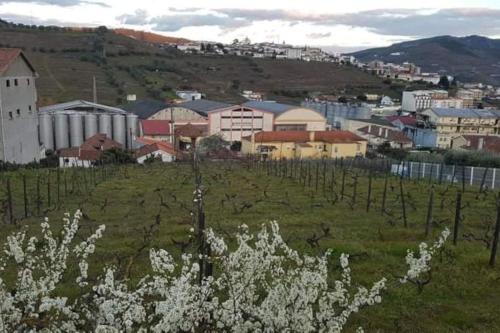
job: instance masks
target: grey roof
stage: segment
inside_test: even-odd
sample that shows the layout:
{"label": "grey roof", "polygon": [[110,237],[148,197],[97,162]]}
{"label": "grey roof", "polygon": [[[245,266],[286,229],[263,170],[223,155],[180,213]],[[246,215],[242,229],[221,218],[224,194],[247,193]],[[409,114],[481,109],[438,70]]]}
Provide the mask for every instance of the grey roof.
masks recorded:
{"label": "grey roof", "polygon": [[228,108],[235,105],[222,102],[215,101],[204,99],[199,99],[197,100],[189,101],[179,104],[178,106],[194,111],[205,116],[209,112],[215,111],[216,110]]}
{"label": "grey roof", "polygon": [[288,111],[292,109],[300,108],[300,106],[296,106],[279,103],[275,102],[265,101],[248,101],[243,104],[243,106],[273,113],[278,114]]}
{"label": "grey roof", "polygon": [[498,118],[498,115],[488,110],[476,109],[469,109],[447,108],[433,108],[431,109],[438,117],[448,117],[471,118],[484,118],[488,119],[494,118]]}
{"label": "grey roof", "polygon": [[141,119],[147,119],[153,115],[169,106],[168,104],[161,101],[149,100],[142,100],[131,103],[122,106],[123,109],[136,115]]}
{"label": "grey roof", "polygon": [[51,113],[63,111],[94,111],[98,112],[101,111],[113,113],[125,114],[126,113],[123,109],[100,104],[98,104],[82,100],[76,100],[72,101],[48,106],[42,107],[39,110],[40,113]]}
{"label": "grey roof", "polygon": [[347,118],[345,119],[369,124],[371,124],[388,127],[395,127],[392,122],[391,122],[384,118],[380,118],[374,117],[375,118],[367,119]]}

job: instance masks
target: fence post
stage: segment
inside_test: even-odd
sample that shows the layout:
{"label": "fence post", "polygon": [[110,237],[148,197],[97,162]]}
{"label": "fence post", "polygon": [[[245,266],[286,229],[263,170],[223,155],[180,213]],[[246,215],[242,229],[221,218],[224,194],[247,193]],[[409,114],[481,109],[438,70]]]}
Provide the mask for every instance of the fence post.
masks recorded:
{"label": "fence post", "polygon": [[7,196],[8,203],[9,221],[10,224],[14,224],[13,207],[12,197],[11,186],[10,178],[7,178],[7,192],[8,198]]}
{"label": "fence post", "polygon": [[456,205],[455,216],[455,220],[453,234],[453,243],[456,247],[457,243],[458,235],[458,230],[460,225],[461,215],[461,206],[462,196],[462,192],[458,192],[457,194]]}
{"label": "fence post", "polygon": [[433,217],[433,213],[434,193],[434,186],[432,186],[430,190],[428,205],[426,222],[425,235],[426,239],[429,235],[430,231],[432,227]]}
{"label": "fence post", "polygon": [[495,228],[493,236],[493,240],[489,264],[492,268],[495,264],[497,251],[500,233],[500,203],[499,196],[497,196],[497,212]]}
{"label": "fence post", "polygon": [[473,184],[474,174],[474,168],[475,167],[471,166],[470,181],[470,186],[474,185]]}
{"label": "fence post", "polygon": [[26,219],[28,216],[28,202],[27,191],[26,180],[26,176],[27,175],[23,174],[23,190],[24,208],[24,214]]}
{"label": "fence post", "polygon": [[369,212],[371,203],[371,199],[372,183],[372,172],[370,169],[369,174],[368,190],[367,199],[367,204],[366,211]]}
{"label": "fence post", "polygon": [[381,208],[381,214],[383,215],[385,212],[386,198],[387,194],[388,180],[388,173],[386,173],[386,177],[385,178],[383,194]]}
{"label": "fence post", "polygon": [[496,168],[493,169],[492,180],[492,184],[491,188],[493,189],[495,188],[496,176]]}
{"label": "fence post", "polygon": [[37,216],[40,216],[41,205],[40,188],[40,175],[38,171],[37,173],[37,183],[36,187],[37,205]]}
{"label": "fence post", "polygon": [[49,169],[47,179],[47,205],[50,210],[51,202],[51,186],[50,177],[51,173]]}
{"label": "fence post", "polygon": [[344,169],[343,169],[342,179],[341,190],[341,200],[345,199],[344,198],[345,181],[346,174],[346,170]]}
{"label": "fence post", "polygon": [[403,186],[403,180],[404,179],[400,178],[400,191],[402,207],[403,219],[404,227],[406,228],[408,227],[407,220],[406,211],[405,198]]}

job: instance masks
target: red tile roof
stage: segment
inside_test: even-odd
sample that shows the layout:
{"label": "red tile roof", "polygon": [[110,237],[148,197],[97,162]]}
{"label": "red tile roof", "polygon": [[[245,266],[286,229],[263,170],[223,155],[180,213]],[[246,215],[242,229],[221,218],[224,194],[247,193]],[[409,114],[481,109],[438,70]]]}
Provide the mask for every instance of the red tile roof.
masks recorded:
{"label": "red tile roof", "polygon": [[154,143],[147,145],[143,146],[137,150],[134,154],[135,157],[138,158],[158,151],[162,151],[171,155],[175,155],[175,151],[171,145],[164,143]]}
{"label": "red tile roof", "polygon": [[35,72],[34,68],[32,66],[22,52],[22,50],[18,48],[0,48],[0,74],[7,70],[10,65],[18,56],[22,56],[25,61],[32,71]]}
{"label": "red tile roof", "polygon": [[[309,132],[305,131],[272,131],[270,132],[260,132],[256,133],[254,138],[255,142],[287,142],[304,143],[310,141],[310,136]],[[251,139],[248,136],[247,139]]]}
{"label": "red tile roof", "polygon": [[500,137],[496,136],[474,135],[463,135],[464,139],[468,141],[466,145],[462,147],[472,150],[479,150],[479,145],[480,139],[483,139],[483,143],[482,150],[494,153],[500,154]]}
{"label": "red tile roof", "polygon": [[[284,142],[305,143],[313,141],[319,141],[329,143],[352,143],[366,140],[351,132],[347,131],[314,131],[314,140],[311,140],[311,131],[274,131],[272,132],[259,132],[255,134],[255,143],[264,142]],[[251,140],[251,137],[246,137],[247,140]]]}
{"label": "red tile roof", "polygon": [[417,122],[416,118],[409,116],[387,116],[386,119],[387,120],[392,123],[393,123],[397,120],[398,120],[404,125],[409,126],[416,127],[417,123]]}
{"label": "red tile roof", "polygon": [[176,127],[175,130],[175,134],[176,136],[180,136],[192,138],[203,137],[208,135],[208,125],[194,125],[190,123],[188,123],[188,124]]}
{"label": "red tile roof", "polygon": [[78,147],[74,147],[72,148],[64,148],[59,150],[58,153],[59,157],[67,158],[71,157],[75,157],[79,159],[80,160],[84,160],[95,161],[99,159],[102,153],[103,152],[98,150],[92,149],[82,149]]}
{"label": "red tile roof", "polygon": [[150,136],[161,135],[167,136],[171,134],[170,127],[170,121],[166,120],[142,120],[141,123],[143,134],[146,135]]}
{"label": "red tile roof", "polygon": [[136,137],[136,141],[145,145],[146,146],[153,146],[159,149],[171,154],[175,154],[176,153],[175,149],[172,144],[165,142],[146,138],[142,137],[138,137],[137,139]]}
{"label": "red tile roof", "polygon": [[362,141],[366,141],[365,139],[351,132],[347,131],[319,131],[315,133],[315,141],[322,141],[328,143],[352,143]]}
{"label": "red tile roof", "polygon": [[123,145],[109,138],[104,134],[99,133],[91,137],[84,142],[81,146],[82,149],[91,150],[93,149],[98,150],[106,150],[114,148],[121,149]]}

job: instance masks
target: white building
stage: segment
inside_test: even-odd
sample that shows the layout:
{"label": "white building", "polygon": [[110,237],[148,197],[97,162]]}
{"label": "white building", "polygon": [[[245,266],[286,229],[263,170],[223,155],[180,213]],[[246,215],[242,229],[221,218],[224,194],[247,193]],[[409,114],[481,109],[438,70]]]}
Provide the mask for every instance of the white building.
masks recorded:
{"label": "white building", "polygon": [[185,90],[181,91],[176,91],[176,95],[180,98],[186,101],[197,100],[202,98],[202,94],[200,92],[193,90]]}
{"label": "white building", "polygon": [[135,152],[134,156],[138,164],[143,164],[149,159],[156,159],[162,162],[171,162],[175,161],[175,156],[176,156],[174,148],[169,144],[162,142],[155,142],[150,144],[145,145],[140,148]]}
{"label": "white building", "polygon": [[388,96],[383,96],[380,103],[381,106],[394,106],[395,104],[393,100]]}
{"label": "white building", "polygon": [[0,160],[13,163],[24,164],[39,160],[40,156],[40,146],[38,136],[38,124],[36,103],[37,101],[37,93],[35,85],[35,79],[37,75],[33,67],[27,59],[21,49],[4,48],[0,48]]}
{"label": "white building", "polygon": [[464,106],[464,100],[459,98],[446,98],[444,99],[433,99],[431,103],[431,107],[434,108],[463,108]]}
{"label": "white building", "polygon": [[301,59],[302,57],[302,49],[300,48],[288,48],[285,50],[285,54],[287,59]]}
{"label": "white building", "polygon": [[432,107],[432,101],[439,99],[448,99],[448,92],[444,90],[419,90],[417,91],[404,91],[402,99],[402,110],[409,112],[419,112]]}

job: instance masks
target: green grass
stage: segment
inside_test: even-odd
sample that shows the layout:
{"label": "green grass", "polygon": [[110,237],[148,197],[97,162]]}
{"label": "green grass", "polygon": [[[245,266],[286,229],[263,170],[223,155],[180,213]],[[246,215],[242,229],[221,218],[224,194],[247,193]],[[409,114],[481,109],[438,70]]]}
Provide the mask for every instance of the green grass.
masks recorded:
{"label": "green grass", "polygon": [[[344,201],[332,201],[331,170],[328,164],[325,192],[321,175],[315,190],[315,170],[313,166],[311,186],[304,186],[295,179],[270,175],[264,170],[252,169],[243,164],[224,162],[207,162],[202,164],[203,183],[207,190],[205,198],[207,225],[227,237],[231,237],[242,223],[249,225],[252,231],[257,231],[261,224],[274,220],[278,221],[285,239],[296,249],[305,253],[318,254],[331,247],[336,257],[343,252],[350,252],[354,282],[367,286],[384,276],[392,279],[405,271],[404,259],[407,249],[415,249],[423,239],[429,187],[427,182],[404,181],[407,204],[408,228],[404,227],[401,218],[399,178],[390,177],[388,181],[387,208],[392,217],[386,214],[382,215],[380,209],[385,177],[377,176],[373,178],[371,209],[366,211],[368,176],[359,170],[347,173]],[[100,224],[106,224],[105,236],[97,243],[97,252],[91,262],[90,273],[96,275],[107,265],[116,265],[123,276],[130,261],[134,256],[130,277],[132,283],[149,270],[147,251],[137,254],[137,250],[143,243],[145,229],[159,219],[160,223],[148,247],[164,247],[178,257],[180,250],[172,241],[186,241],[192,224],[191,210],[194,185],[193,173],[190,164],[119,167],[106,175],[96,173],[97,186],[88,186],[88,196],[81,185],[80,193],[68,191],[47,213],[53,224],[58,225],[63,212],[81,208],[85,214],[82,224],[82,234],[88,234]],[[431,281],[419,295],[416,286],[407,285],[389,289],[384,295],[383,304],[364,310],[353,318],[349,327],[353,329],[361,324],[369,332],[491,332],[500,331],[498,312],[500,305],[500,268],[488,268],[489,252],[481,241],[465,241],[462,234],[470,232],[480,238],[495,221],[495,193],[478,194],[477,188],[468,188],[464,196],[464,219],[457,247],[449,241],[444,252],[433,260],[434,268]],[[434,217],[436,223],[431,240],[446,226],[453,228],[456,187],[436,186]],[[16,215],[23,216],[21,172],[2,175],[12,179]],[[36,233],[40,216],[19,220],[17,226],[5,225],[1,232],[1,239],[14,230],[24,226]],[[319,247],[312,247],[306,240],[314,234],[321,234],[322,225],[330,228],[330,235],[319,241]],[[358,172],[357,203],[352,206],[353,177]],[[82,171],[69,170],[66,175],[67,179],[83,179]],[[335,174],[336,185],[332,189],[339,194],[342,170],[336,169]],[[336,263],[332,263],[332,275],[338,274]],[[36,171],[28,171],[26,176],[34,179]],[[65,285],[64,290],[73,293],[69,286]],[[55,172],[50,179],[54,185]]]}

